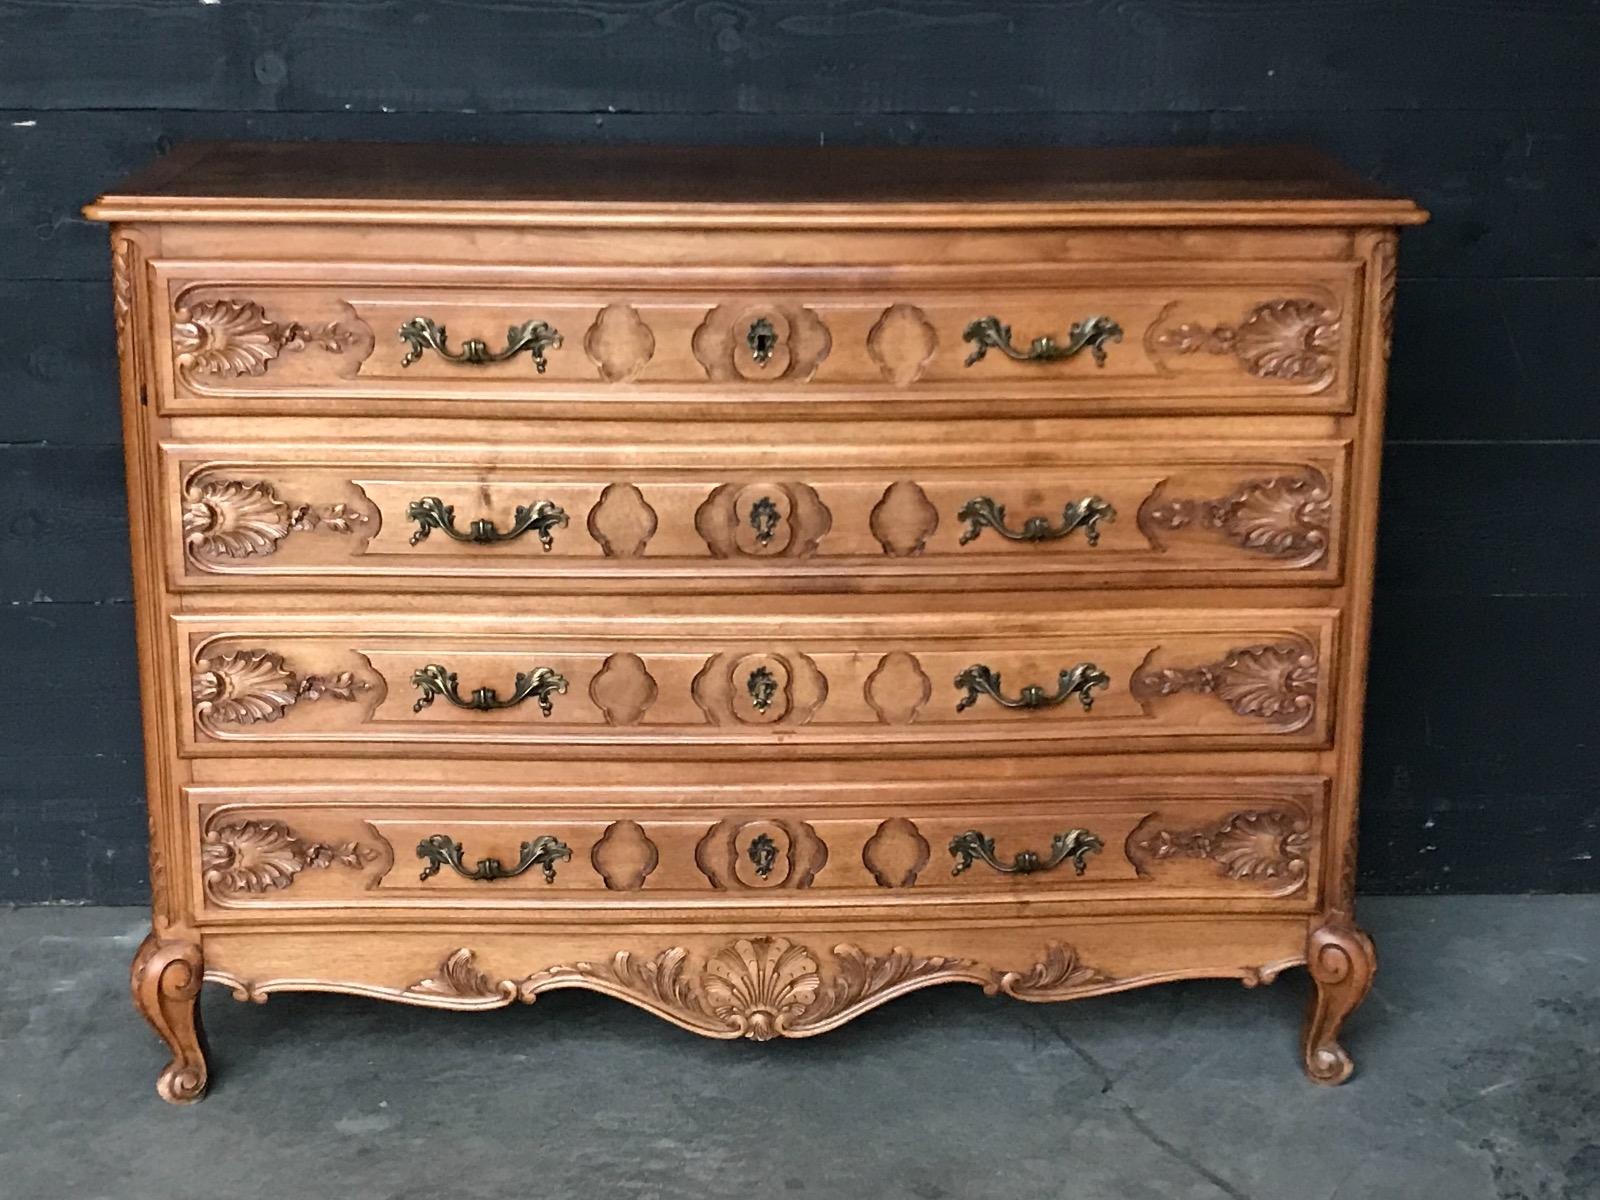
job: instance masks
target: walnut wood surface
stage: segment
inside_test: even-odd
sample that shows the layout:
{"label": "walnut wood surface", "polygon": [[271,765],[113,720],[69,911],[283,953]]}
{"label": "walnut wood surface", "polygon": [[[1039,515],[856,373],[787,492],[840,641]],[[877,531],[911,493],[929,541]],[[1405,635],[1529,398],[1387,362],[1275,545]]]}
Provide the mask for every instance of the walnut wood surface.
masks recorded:
{"label": "walnut wood surface", "polygon": [[[199,1097],[206,1072],[196,1005],[201,974],[252,1000],[286,989],[343,991],[450,1009],[496,1008],[570,986],[599,991],[710,1037],[813,1036],[923,985],[965,983],[1020,1000],[1060,1000],[1190,976],[1261,982],[1306,963],[1317,986],[1303,1045],[1310,1077],[1339,1083],[1351,1070],[1338,1033],[1371,981],[1372,951],[1352,921],[1355,816],[1394,230],[1422,214],[1304,156],[1247,152],[1012,152],[762,156],[660,151],[502,156],[474,148],[274,147],[185,149],[90,210],[114,223],[113,251],[151,815],[152,933],[134,966],[135,1000],[174,1054],[158,1090],[174,1102]],[[1112,318],[1122,338],[1060,358],[1075,323]]]}

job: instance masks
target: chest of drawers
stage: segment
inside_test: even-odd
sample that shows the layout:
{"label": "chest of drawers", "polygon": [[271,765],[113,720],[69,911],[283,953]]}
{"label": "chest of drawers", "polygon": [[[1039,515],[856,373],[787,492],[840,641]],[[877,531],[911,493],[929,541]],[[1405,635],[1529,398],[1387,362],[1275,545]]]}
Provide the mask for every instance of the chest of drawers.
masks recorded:
{"label": "chest of drawers", "polygon": [[208,1078],[196,1001],[208,979],[252,1001],[289,989],[337,991],[464,1011],[501,1007],[567,987],[595,990],[714,1038],[811,1037],[923,986],[961,982],[1023,1001],[1065,1000],[1187,977],[1235,977],[1252,986],[1304,964],[1317,985],[1302,1045],[1311,1078],[1339,1083],[1352,1067],[1337,1038],[1375,969],[1352,910],[1360,733],[1395,230],[1423,215],[1305,152],[653,150],[255,145],[186,146],[88,209],[111,228],[148,763],[153,926],[133,965],[134,999],[173,1053],[158,1090],[169,1101],[198,1099]]}

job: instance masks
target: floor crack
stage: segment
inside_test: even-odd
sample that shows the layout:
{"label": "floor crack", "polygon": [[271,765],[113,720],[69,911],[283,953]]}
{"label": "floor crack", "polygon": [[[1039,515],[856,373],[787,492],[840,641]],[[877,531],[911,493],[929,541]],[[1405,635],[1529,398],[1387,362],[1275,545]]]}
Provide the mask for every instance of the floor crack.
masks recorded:
{"label": "floor crack", "polygon": [[[1199,1161],[1190,1153],[1159,1135],[1139,1114],[1133,1104],[1119,1097],[1112,1097],[1112,1102],[1133,1128],[1150,1143],[1209,1182],[1231,1200],[1251,1200],[1248,1194],[1240,1190]],[[1101,1079],[1101,1095],[1108,1095],[1113,1089],[1116,1078],[1107,1067],[1081,1046],[1061,1026],[1045,1021],[1046,1029]]]}

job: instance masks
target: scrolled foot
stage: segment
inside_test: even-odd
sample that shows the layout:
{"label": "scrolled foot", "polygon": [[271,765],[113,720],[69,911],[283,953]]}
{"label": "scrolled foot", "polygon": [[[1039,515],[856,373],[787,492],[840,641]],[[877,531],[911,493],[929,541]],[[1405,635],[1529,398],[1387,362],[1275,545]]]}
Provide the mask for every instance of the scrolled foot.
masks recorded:
{"label": "scrolled foot", "polygon": [[152,933],[145,938],[131,966],[131,989],[136,1007],[171,1051],[172,1058],[158,1078],[157,1093],[165,1101],[176,1104],[194,1103],[203,1096],[209,1079],[198,1001],[203,981],[203,959],[199,944],[178,940],[160,940]]}
{"label": "scrolled foot", "polygon": [[1308,1009],[1303,1038],[1304,1068],[1312,1081],[1329,1086],[1344,1083],[1353,1072],[1353,1061],[1337,1039],[1343,1023],[1369,993],[1377,966],[1372,940],[1344,916],[1336,914],[1310,930],[1307,949],[1307,966],[1317,989]]}

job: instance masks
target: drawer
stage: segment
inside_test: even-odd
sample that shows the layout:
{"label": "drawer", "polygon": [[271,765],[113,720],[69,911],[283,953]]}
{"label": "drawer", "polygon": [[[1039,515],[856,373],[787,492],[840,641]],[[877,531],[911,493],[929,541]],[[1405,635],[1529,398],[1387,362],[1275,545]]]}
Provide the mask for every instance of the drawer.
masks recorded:
{"label": "drawer", "polygon": [[462,787],[442,797],[437,787],[275,788],[189,787],[200,895],[209,909],[610,905],[648,903],[759,905],[1076,898],[1115,901],[1217,900],[1310,906],[1318,893],[1327,782],[1320,778],[1100,778],[995,782],[978,775],[935,783],[736,785],[724,780],[698,787]]}
{"label": "drawer", "polygon": [[455,590],[463,578],[553,589],[601,584],[612,590],[802,587],[876,590],[993,585],[1040,588],[1170,582],[1327,584],[1339,578],[1347,448],[1344,442],[983,444],[954,428],[931,430],[923,446],[806,446],[766,452],[753,472],[750,452],[710,444],[667,448],[540,444],[539,449],[168,444],[163,447],[164,537],[170,584],[179,590],[256,586],[343,587],[388,580]]}
{"label": "drawer", "polygon": [[535,746],[542,757],[769,757],[808,754],[859,756],[1160,748],[1302,748],[1328,744],[1336,612],[1327,609],[1030,611],[998,601],[983,609],[807,612],[802,602],[766,598],[720,611],[627,612],[624,601],[541,599],[520,604],[523,614],[437,613],[419,598],[414,611],[355,614],[195,613],[175,617],[185,709],[178,722],[186,754],[345,753],[362,748],[387,755],[512,754]]}
{"label": "drawer", "polygon": [[740,419],[827,412],[962,416],[1203,410],[1342,412],[1351,410],[1360,266],[1353,262],[1069,265],[1044,271],[1002,267],[978,274],[969,269],[676,271],[487,269],[421,264],[331,269],[321,264],[159,261],[156,294],[165,297],[155,332],[164,412],[364,412],[388,414],[701,415]]}

